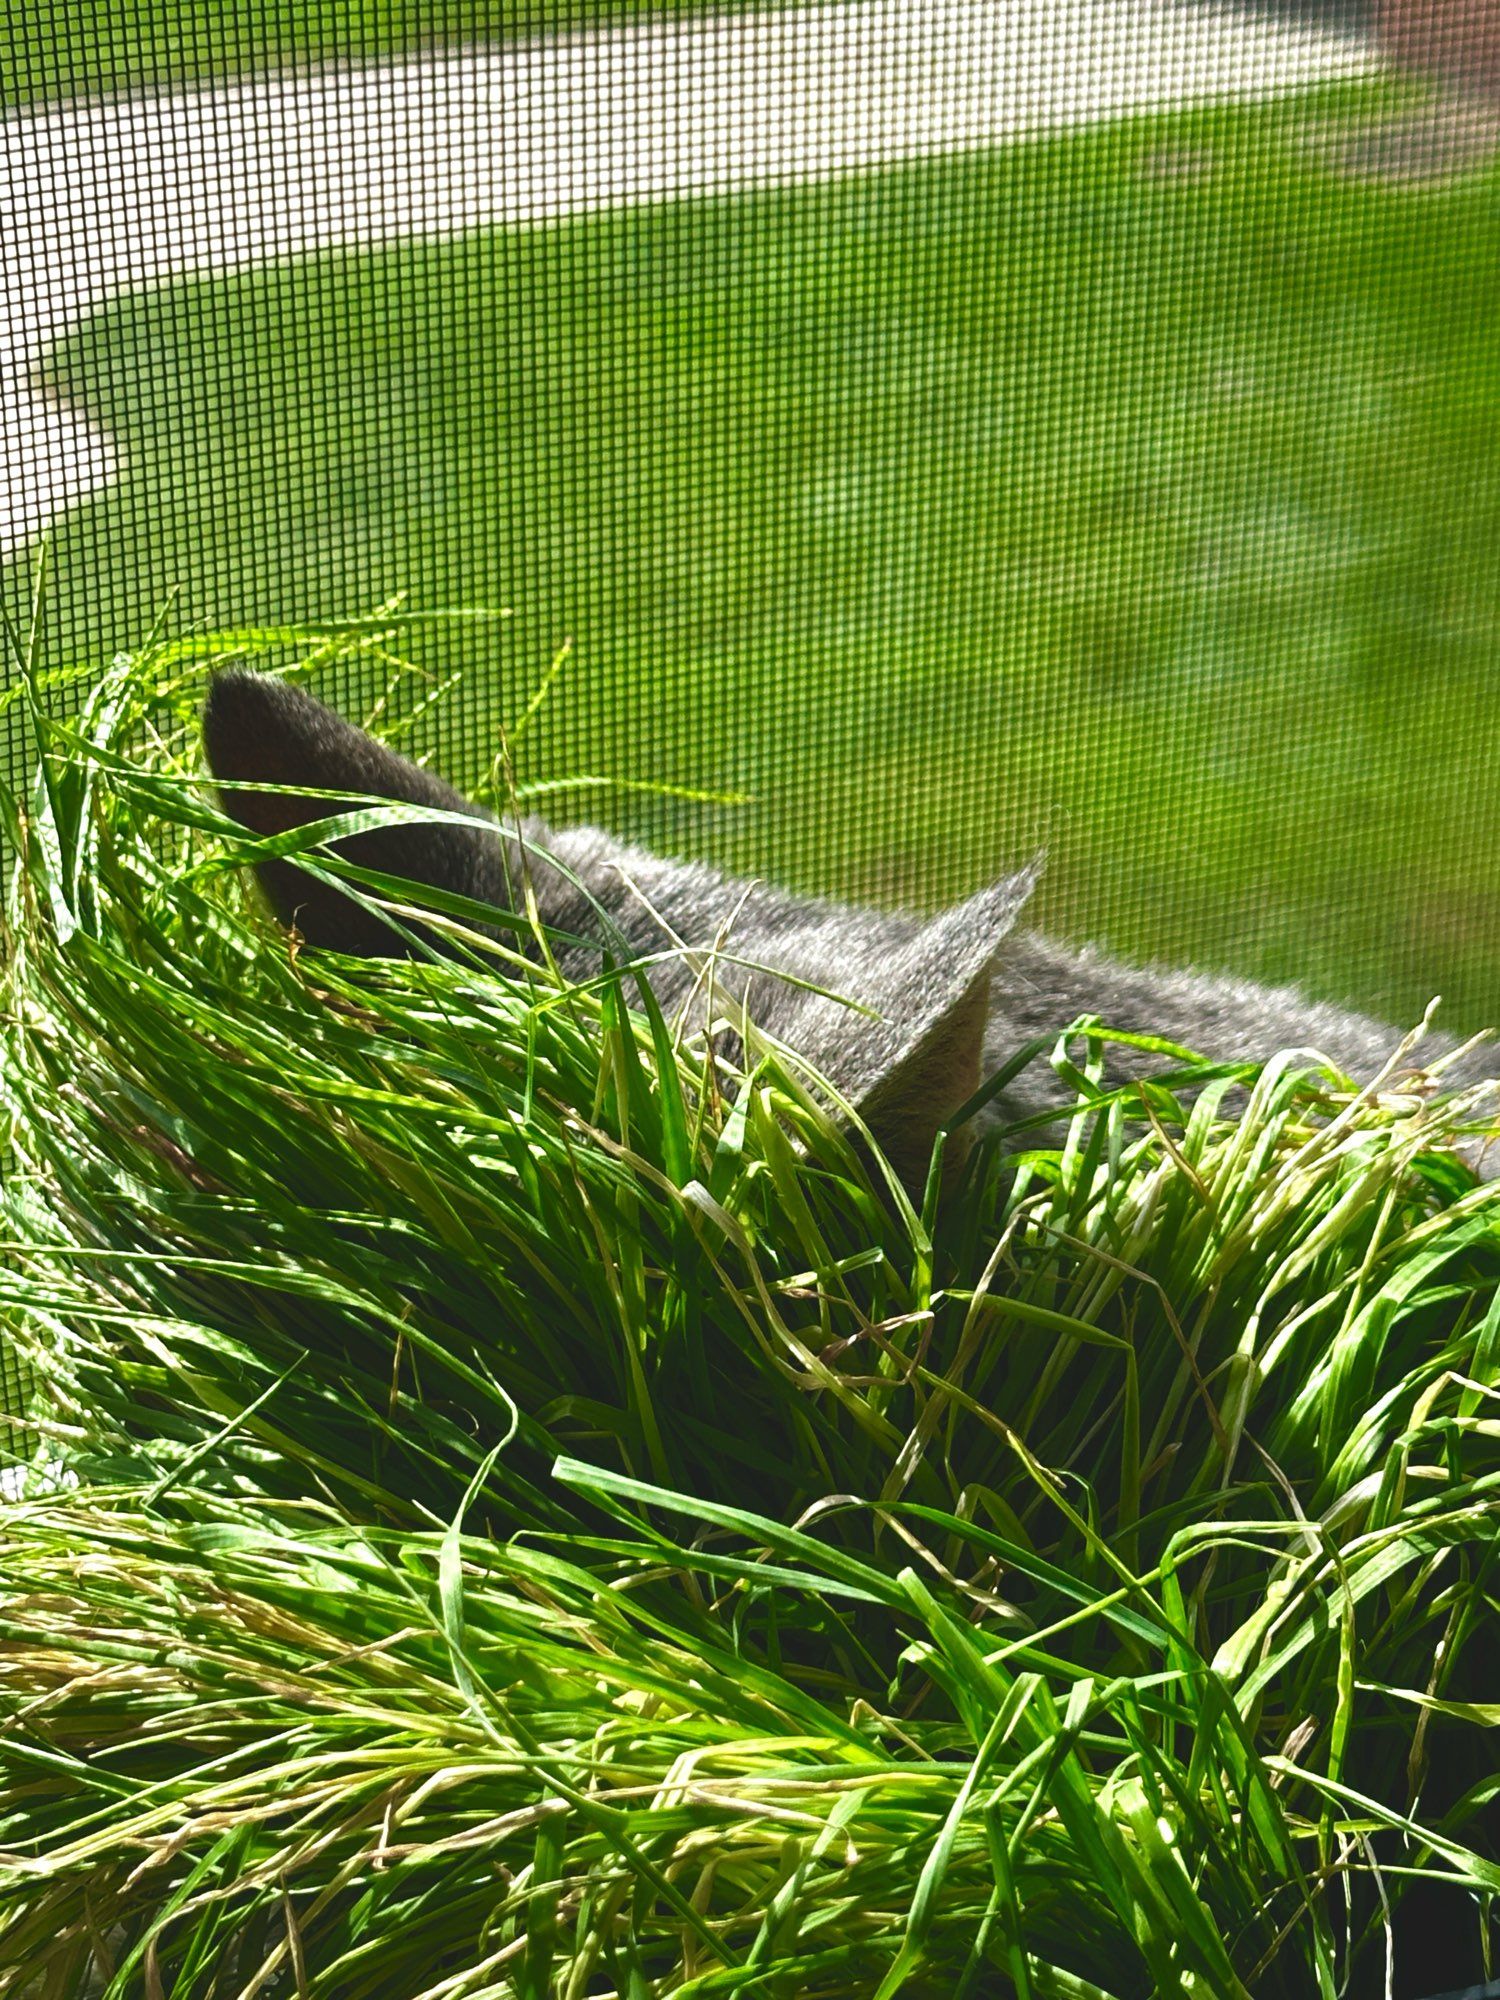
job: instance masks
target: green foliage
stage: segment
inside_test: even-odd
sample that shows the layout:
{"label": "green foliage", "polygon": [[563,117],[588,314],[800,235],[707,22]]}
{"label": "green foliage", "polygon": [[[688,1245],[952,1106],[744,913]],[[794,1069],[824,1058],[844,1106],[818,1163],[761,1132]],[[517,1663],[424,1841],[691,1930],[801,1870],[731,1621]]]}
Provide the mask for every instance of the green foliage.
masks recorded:
{"label": "green foliage", "polygon": [[[1099,1087],[1100,1023],[1061,1023],[1052,1063],[1073,1123],[1062,1150],[975,1149],[957,1183],[916,1210],[827,1116],[789,1056],[677,1045],[628,967],[568,989],[539,950],[368,967],[298,956],[253,907],[239,865],[258,850],[192,780],[201,656],[162,647],[115,663],[69,728],[45,722],[35,666],[25,680],[45,756],[34,800],[2,802],[17,850],[0,1029],[6,1175],[0,1314],[36,1381],[36,1460],[0,1547],[0,1993],[78,1993],[92,1957],[111,1994],[632,1995],[1306,1996],[1380,1976],[1384,1908],[1424,1873],[1500,1890],[1487,1817],[1495,1710],[1484,1679],[1500,1531],[1500,1211],[1447,1148],[1478,1108],[1391,1078],[1365,1094],[1289,1060],[1228,1074],[1164,1053],[1164,1081],[1111,1096]],[[374,625],[301,643],[299,671],[393,654],[399,633]]]}

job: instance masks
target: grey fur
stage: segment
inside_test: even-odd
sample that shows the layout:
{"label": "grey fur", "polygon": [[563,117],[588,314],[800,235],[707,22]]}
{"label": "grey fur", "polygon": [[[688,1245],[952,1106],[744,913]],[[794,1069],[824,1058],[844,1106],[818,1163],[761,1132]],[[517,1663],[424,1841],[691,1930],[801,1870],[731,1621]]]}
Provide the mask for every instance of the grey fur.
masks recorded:
{"label": "grey fur", "polygon": [[[340,851],[363,865],[519,915],[528,884],[546,927],[579,941],[559,951],[561,970],[578,980],[598,973],[602,946],[651,959],[650,983],[667,1011],[683,1010],[699,1026],[712,989],[721,1015],[745,1006],[757,1025],[819,1069],[858,1108],[906,1178],[920,1179],[939,1125],[1022,1045],[1091,1013],[1111,1026],[1166,1037],[1215,1060],[1264,1059],[1285,1048],[1316,1051],[1360,1083],[1376,1076],[1402,1040],[1396,1029],[1287,989],[1176,969],[1136,968],[1014,928],[1035,884],[1032,869],[1011,875],[931,920],[798,896],[635,849],[594,828],[551,829],[536,819],[500,825],[439,780],[380,745],[304,692],[280,680],[231,670],[215,678],[205,707],[204,738],[211,769],[219,779],[320,788],[352,801],[373,795],[464,815],[474,827],[426,824],[385,827],[341,842]],[[379,920],[285,862],[259,870],[270,901],[283,923],[295,922],[309,944],[370,955],[396,955],[405,947]],[[253,831],[270,833],[339,811],[335,803],[229,789],[224,806]],[[1015,1120],[1057,1101],[1046,1065],[1029,1065],[1006,1091],[992,1114]],[[1500,1050],[1489,1044],[1466,1054],[1448,1075],[1454,1086],[1500,1076]],[[1109,1058],[1118,1077],[1149,1073],[1161,1060],[1117,1047]],[[1422,1048],[1429,1061],[1455,1045],[1436,1034]],[[821,986],[858,1007],[807,990]]]}

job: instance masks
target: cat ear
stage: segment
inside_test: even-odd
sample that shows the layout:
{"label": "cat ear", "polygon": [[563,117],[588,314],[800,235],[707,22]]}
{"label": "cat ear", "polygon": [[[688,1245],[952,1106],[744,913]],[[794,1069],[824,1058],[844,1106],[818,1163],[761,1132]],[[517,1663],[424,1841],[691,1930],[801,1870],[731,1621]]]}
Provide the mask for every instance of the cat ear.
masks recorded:
{"label": "cat ear", "polygon": [[833,1081],[862,1118],[909,1191],[921,1192],[938,1132],[981,1083],[995,954],[1031,895],[1038,874],[1034,868],[999,881],[930,921],[907,943],[869,967],[852,996],[879,1011],[873,1020],[833,1001],[819,999],[801,1012],[793,1038],[795,1048]]}
{"label": "cat ear", "polygon": [[[253,833],[270,836],[332,816],[372,797],[462,814],[476,822],[472,830],[450,824],[418,823],[376,828],[331,844],[333,852],[372,870],[503,908],[508,903],[505,843],[481,810],[448,785],[380,744],[303,690],[274,677],[230,669],[214,676],[205,704],[202,735],[212,775],[234,785],[220,794],[225,811]],[[409,948],[396,931],[360,904],[286,860],[269,860],[258,865],[256,874],[280,922],[297,928],[309,945],[362,956],[405,957]],[[333,796],[308,797],[238,786],[304,786]]]}

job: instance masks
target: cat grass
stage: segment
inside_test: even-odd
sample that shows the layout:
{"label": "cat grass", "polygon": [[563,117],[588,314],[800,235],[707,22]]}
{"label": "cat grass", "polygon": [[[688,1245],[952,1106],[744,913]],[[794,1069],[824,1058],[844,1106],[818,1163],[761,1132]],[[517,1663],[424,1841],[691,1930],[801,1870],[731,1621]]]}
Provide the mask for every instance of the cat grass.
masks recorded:
{"label": "cat grass", "polygon": [[[6,1148],[0,1323],[34,1384],[0,1539],[0,1994],[536,1996],[1287,1996],[1382,1991],[1392,1949],[1396,1995],[1440,1990],[1431,1938],[1473,1949],[1495,1890],[1492,1644],[1500,1485],[1500,1199],[1455,1160],[1452,1138],[1493,1110],[1393,1072],[1362,1093],[1301,1055],[1225,1071],[1163,1046],[1159,1081],[1110,1092],[1099,1083],[1106,1035],[1150,1025],[1071,1022],[1017,1060],[1049,1065],[1071,1121],[1061,1148],[1006,1133],[916,1200],[831,1114],[791,1051],[684,1044],[629,965],[569,987],[520,932],[515,951],[358,966],[297,951],[254,904],[244,864],[267,851],[222,814],[197,772],[195,721],[214,641],[118,659],[67,725],[49,722],[32,658],[38,785],[0,801],[15,852],[0,1003],[0,1096]],[[308,640],[237,637],[217,653],[317,679],[405,643],[396,623]],[[425,684],[394,673],[380,712],[420,734]],[[423,915],[461,947],[466,911],[449,903]],[[1416,1895],[1439,1896],[1440,1930],[1407,1923]]]}

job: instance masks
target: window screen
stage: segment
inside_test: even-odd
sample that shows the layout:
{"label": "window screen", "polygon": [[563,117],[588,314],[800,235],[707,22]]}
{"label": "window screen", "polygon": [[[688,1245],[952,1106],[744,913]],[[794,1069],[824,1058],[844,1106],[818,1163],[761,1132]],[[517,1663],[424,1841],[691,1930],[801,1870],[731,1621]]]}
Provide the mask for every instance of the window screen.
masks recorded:
{"label": "window screen", "polygon": [[[1044,848],[1044,922],[1136,956],[1233,966],[1413,1020],[1436,991],[1459,1029],[1490,1019],[1500,958],[1500,707],[1496,703],[1500,28],[1483,0],[1318,0],[1244,8],[1136,0],[865,0],[770,12],[539,0],[528,6],[141,0],[80,7],[6,6],[1,522],[11,614],[22,619],[36,548],[49,546],[37,658],[49,672],[101,663],[150,634],[330,622],[390,607],[505,607],[507,619],[402,628],[396,649],[427,677],[461,676],[417,738],[457,781],[472,779],[561,653],[522,775],[599,779],[557,809],[804,888],[929,907]],[[328,687],[355,711],[375,697],[375,668]],[[5,710],[3,755],[28,757],[16,705]]]}

